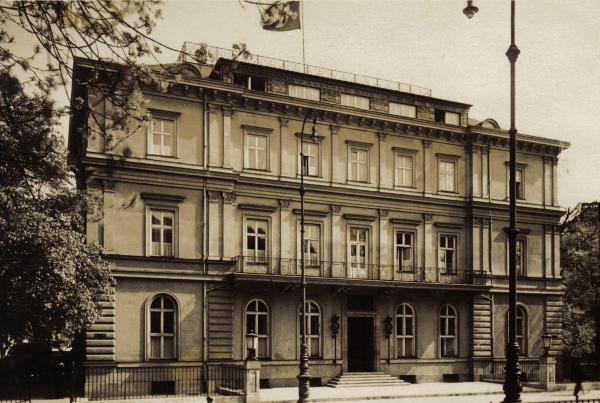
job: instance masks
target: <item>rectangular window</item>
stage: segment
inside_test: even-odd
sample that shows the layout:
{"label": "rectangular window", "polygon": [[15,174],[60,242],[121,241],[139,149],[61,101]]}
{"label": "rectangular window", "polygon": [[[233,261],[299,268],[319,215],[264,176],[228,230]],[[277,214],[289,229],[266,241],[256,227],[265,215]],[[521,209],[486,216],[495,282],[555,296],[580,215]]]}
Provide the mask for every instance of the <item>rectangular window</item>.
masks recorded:
{"label": "rectangular window", "polygon": [[251,220],[247,220],[246,243],[246,256],[248,257],[248,261],[261,262],[266,262],[267,254],[267,247],[268,235],[267,231],[268,223],[264,220]]}
{"label": "rectangular window", "polygon": [[267,170],[268,142],[267,136],[255,134],[246,134],[246,168],[262,170]]}
{"label": "rectangular window", "polygon": [[416,106],[399,103],[391,102],[389,104],[389,110],[390,114],[413,118],[416,118]]}
{"label": "rectangular window", "polygon": [[368,97],[364,97],[356,95],[345,94],[341,93],[341,105],[354,107],[367,110],[370,110],[370,100]]}
{"label": "rectangular window", "polygon": [[450,161],[440,160],[438,164],[439,170],[439,176],[438,180],[439,184],[439,191],[450,192],[456,192],[455,183],[456,178],[455,173],[455,168],[456,164],[454,161]]}
{"label": "rectangular window", "polygon": [[440,235],[439,240],[439,247],[438,251],[439,259],[439,263],[438,267],[446,273],[455,273],[457,268],[457,237],[452,235]]}
{"label": "rectangular window", "polygon": [[238,74],[234,74],[234,84],[243,86],[245,89],[257,91],[266,92],[266,80],[261,78],[249,76]]}
{"label": "rectangular window", "polygon": [[320,89],[316,88],[297,85],[290,84],[288,88],[290,97],[294,97],[299,98],[316,101],[320,101]]}
{"label": "rectangular window", "polygon": [[313,176],[319,176],[319,143],[308,142],[302,141],[302,153],[305,157],[304,166],[304,175]]}
{"label": "rectangular window", "polygon": [[405,232],[397,232],[395,241],[396,245],[396,260],[397,268],[399,272],[404,271],[413,271],[413,234]]}
{"label": "rectangular window", "polygon": [[305,264],[308,266],[316,266],[320,265],[320,226],[316,224],[305,224],[304,227],[305,232],[304,235],[304,254]]}
{"label": "rectangular window", "polygon": [[174,155],[175,133],[175,120],[171,119],[156,118],[152,118],[150,126],[150,131],[149,154],[172,157]]}
{"label": "rectangular window", "polygon": [[368,230],[360,228],[350,228],[350,238],[349,242],[350,252],[350,263],[351,267],[356,268],[365,268],[368,260]]}
{"label": "rectangular window", "polygon": [[517,239],[516,246],[516,272],[517,276],[526,276],[526,239]]}
{"label": "rectangular window", "polygon": [[401,187],[413,187],[413,157],[397,153],[396,152],[395,165],[396,174],[395,181],[395,185]]}
{"label": "rectangular window", "polygon": [[368,150],[351,147],[349,154],[349,181],[367,182],[368,154]]}
{"label": "rectangular window", "polygon": [[524,195],[524,191],[523,180],[524,174],[522,169],[518,169],[515,171],[516,177],[516,198],[519,199],[523,200],[525,198]]}
{"label": "rectangular window", "polygon": [[434,115],[434,119],[437,123],[438,122],[455,125],[460,125],[460,113],[448,112],[441,110],[435,110]]}
{"label": "rectangular window", "polygon": [[174,256],[173,240],[174,226],[174,212],[165,210],[151,210],[151,245],[152,249],[151,254],[153,256],[165,256],[170,257]]}

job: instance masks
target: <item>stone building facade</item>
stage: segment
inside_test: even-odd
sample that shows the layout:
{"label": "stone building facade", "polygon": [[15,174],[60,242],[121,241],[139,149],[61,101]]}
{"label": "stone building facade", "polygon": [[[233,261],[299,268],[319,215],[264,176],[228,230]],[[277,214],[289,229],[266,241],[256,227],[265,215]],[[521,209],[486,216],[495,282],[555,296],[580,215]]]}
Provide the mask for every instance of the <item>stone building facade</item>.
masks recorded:
{"label": "stone building facade", "polygon": [[[301,327],[300,248],[300,152],[309,158],[305,175],[305,267],[307,278],[307,335],[313,384],[324,383],[341,372],[383,372],[416,382],[466,381],[476,379],[478,371],[493,358],[503,357],[507,338],[508,280],[508,133],[490,119],[478,123],[468,118],[469,104],[438,99],[418,91],[391,89],[390,82],[361,83],[356,79],[329,77],[222,58],[209,68],[185,60],[170,66],[171,73],[162,73],[166,90],[145,89],[150,115],[148,127],[135,133],[108,154],[101,137],[84,137],[72,129],[68,145],[81,170],[92,172],[88,187],[103,199],[104,214],[88,224],[87,239],[102,243],[116,281],[114,300],[107,302],[104,314],[86,333],[87,366],[152,367],[243,361],[246,357],[245,334],[252,331],[259,335],[258,354],[264,386],[297,385]],[[559,263],[559,235],[556,227],[562,214],[557,202],[557,160],[566,143],[525,134],[517,134],[518,228],[518,337],[523,358],[537,359],[543,352],[541,335],[554,334],[553,352],[560,350],[562,284]],[[84,96],[97,108],[111,109],[99,94],[74,85],[74,95]],[[316,110],[316,142],[309,139],[312,123],[311,109]],[[94,68],[79,60],[79,71]]]}

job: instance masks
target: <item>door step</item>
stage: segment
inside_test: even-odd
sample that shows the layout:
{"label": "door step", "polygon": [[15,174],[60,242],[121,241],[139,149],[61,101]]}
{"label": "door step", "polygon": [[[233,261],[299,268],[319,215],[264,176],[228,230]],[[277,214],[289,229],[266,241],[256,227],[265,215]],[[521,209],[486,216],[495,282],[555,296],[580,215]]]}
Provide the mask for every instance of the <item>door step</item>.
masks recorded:
{"label": "door step", "polygon": [[335,388],[346,387],[370,387],[393,386],[407,386],[411,384],[382,372],[354,372],[352,373],[345,373],[338,375],[329,381],[326,386]]}

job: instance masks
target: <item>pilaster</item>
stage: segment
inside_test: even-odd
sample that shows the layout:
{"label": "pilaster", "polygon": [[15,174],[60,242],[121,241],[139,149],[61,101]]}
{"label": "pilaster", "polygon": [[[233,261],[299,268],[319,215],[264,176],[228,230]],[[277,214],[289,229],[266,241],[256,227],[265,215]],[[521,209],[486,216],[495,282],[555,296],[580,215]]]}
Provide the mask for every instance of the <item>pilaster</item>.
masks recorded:
{"label": "pilaster", "polygon": [[232,168],[231,161],[231,151],[233,147],[232,139],[231,134],[231,123],[233,116],[233,111],[231,105],[222,105],[223,113],[223,167],[230,169]]}
{"label": "pilaster", "polygon": [[103,180],[103,206],[104,210],[103,225],[103,246],[106,254],[115,254],[115,217],[116,213],[115,202],[115,190],[116,182],[113,180]]}
{"label": "pilaster", "polygon": [[222,256],[226,258],[234,258],[237,254],[236,243],[231,241],[235,233],[233,230],[234,226],[234,208],[233,204],[235,201],[235,193],[231,192],[223,192],[222,195],[223,199],[223,203],[222,207],[223,211],[222,234],[220,241],[223,248]]}
{"label": "pilaster", "polygon": [[424,196],[426,197],[432,195],[431,185],[432,187],[432,173],[430,168],[431,160],[431,140],[422,140],[423,150],[423,178],[424,184],[423,182]]}
{"label": "pilaster", "polygon": [[220,192],[212,190],[207,190],[208,206],[208,226],[207,230],[208,244],[208,259],[218,259],[220,258],[222,235],[220,226],[222,214],[220,207]]}
{"label": "pilaster", "polygon": [[217,105],[213,104],[207,104],[208,112],[208,143],[209,141],[208,148],[209,151],[208,156],[208,162],[209,167],[221,167],[220,154],[220,142],[221,144],[219,125],[217,109]]}

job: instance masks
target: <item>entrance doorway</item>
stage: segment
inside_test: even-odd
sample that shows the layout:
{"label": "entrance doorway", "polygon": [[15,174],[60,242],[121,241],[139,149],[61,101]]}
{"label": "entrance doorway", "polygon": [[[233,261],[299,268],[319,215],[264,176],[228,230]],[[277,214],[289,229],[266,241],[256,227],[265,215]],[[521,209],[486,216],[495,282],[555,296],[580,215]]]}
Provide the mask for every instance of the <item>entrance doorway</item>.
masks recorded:
{"label": "entrance doorway", "polygon": [[348,325],[347,329],[348,335],[348,349],[347,353],[348,361],[348,372],[374,372],[374,317],[348,317]]}

